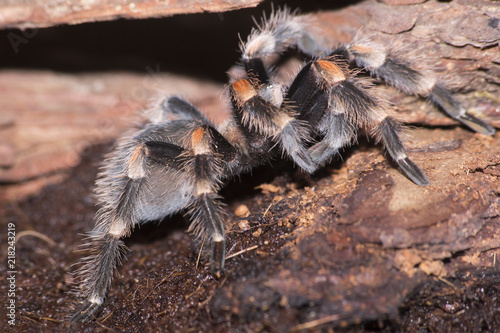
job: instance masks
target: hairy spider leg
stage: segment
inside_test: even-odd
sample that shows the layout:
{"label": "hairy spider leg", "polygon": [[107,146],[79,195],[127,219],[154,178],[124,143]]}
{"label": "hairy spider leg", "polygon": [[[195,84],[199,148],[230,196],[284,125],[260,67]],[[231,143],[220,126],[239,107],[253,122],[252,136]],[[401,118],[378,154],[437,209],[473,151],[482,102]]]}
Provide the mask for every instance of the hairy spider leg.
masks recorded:
{"label": "hairy spider leg", "polygon": [[124,243],[118,238],[112,235],[106,234],[102,234],[98,236],[91,236],[90,243],[86,244],[91,247],[90,255],[80,260],[81,265],[80,269],[82,275],[78,277],[83,283],[81,287],[86,296],[83,306],[72,316],[71,321],[73,323],[78,321],[85,322],[91,318],[97,311],[103,302],[107,291],[111,283],[115,267],[120,264],[126,250]]}
{"label": "hairy spider leg", "polygon": [[198,110],[195,106],[180,97],[174,95],[160,100],[152,105],[144,112],[144,116],[153,124],[157,124],[169,122],[175,120],[188,120],[197,121],[208,124],[212,124],[205,115]]}
{"label": "hairy spider leg", "polygon": [[[330,135],[331,137],[313,145],[309,150],[312,159],[317,167],[334,155],[343,145],[350,140],[351,134],[344,132],[347,129],[344,115],[334,110],[326,114],[329,104],[329,94],[327,89],[325,89],[325,84],[316,71],[315,62],[308,62],[297,75],[287,91],[287,98],[295,107],[299,114],[298,119],[303,120],[309,123],[311,127],[322,134]],[[329,118],[327,121],[325,117]]]}
{"label": "hairy spider leg", "polygon": [[[409,59],[400,52],[389,51],[379,43],[363,40],[356,40],[351,43],[334,50],[330,55],[339,55],[350,60],[354,60],[359,67],[367,69],[371,74],[384,80],[389,84],[406,93],[427,97],[441,109],[452,118],[461,122],[474,131],[488,135],[496,133],[494,127],[469,113],[456,98],[449,88],[437,80],[433,71],[426,69],[422,64],[418,67]],[[285,9],[274,11],[269,17],[264,17],[260,23],[253,29],[245,42],[240,44],[243,60],[262,59],[268,65],[287,49],[294,46],[309,56],[317,56],[322,53],[326,53],[329,51],[319,43],[320,38],[317,29],[310,18]]]}
{"label": "hairy spider leg", "polygon": [[379,44],[370,42],[353,42],[345,48],[355,61],[359,67],[365,68],[377,77],[381,78],[389,84],[408,94],[418,95],[427,97],[452,118],[457,120],[473,130],[482,134],[491,135],[495,133],[494,127],[470,114],[455,97],[452,92],[436,79],[433,72],[428,70],[415,68],[411,61],[405,58],[401,53],[389,52]]}
{"label": "hairy spider leg", "polygon": [[491,125],[467,112],[461,103],[456,99],[451,91],[441,85],[435,85],[428,96],[433,102],[439,106],[451,117],[461,122],[476,132],[488,135],[493,135],[495,132],[495,128]]}
{"label": "hairy spider leg", "polygon": [[[85,245],[91,254],[87,257],[82,259],[80,268],[77,273],[77,277],[81,283],[80,285],[81,291],[86,298],[82,307],[72,318],[72,322],[81,321],[85,322],[93,316],[103,302],[112,280],[115,269],[122,261],[126,248],[121,238],[128,235],[136,222],[134,218],[134,211],[140,203],[140,198],[139,194],[146,175],[145,165],[145,145],[139,143],[127,156],[128,170],[127,175],[122,177],[120,182],[121,188],[121,194],[115,193],[118,197],[113,208],[108,204],[99,210],[96,217],[97,222],[94,230],[89,233],[89,242]],[[109,180],[113,183],[112,187],[117,185],[114,179]]]}
{"label": "hairy spider leg", "polygon": [[404,147],[398,134],[402,127],[403,126],[391,117],[387,117],[379,123],[375,129],[375,133],[378,134],[383,141],[387,150],[393,159],[409,178],[418,185],[423,186],[429,185],[429,181],[426,176],[416,164],[407,157]]}
{"label": "hairy spider leg", "polygon": [[253,59],[261,59],[268,65],[279,55],[289,48],[295,46],[304,52],[310,55],[316,55],[327,50],[318,42],[317,32],[310,17],[298,15],[296,11],[292,11],[286,7],[280,10],[273,11],[269,17],[263,17],[260,23],[256,28],[253,28],[246,41],[240,43],[240,49],[242,53],[242,60],[249,63]]}
{"label": "hairy spider leg", "polygon": [[351,144],[357,137],[357,131],[359,127],[375,128],[374,133],[382,138],[388,152],[408,177],[418,185],[429,185],[428,180],[420,168],[407,157],[404,147],[398,135],[399,124],[388,115],[388,104],[381,99],[375,97],[369,89],[355,79],[349,71],[346,62],[334,56],[315,60],[307,64],[299,73],[289,89],[288,95],[302,113],[300,117],[312,124],[323,138],[308,149],[317,166],[326,162],[343,147]]}
{"label": "hairy spider leg", "polygon": [[191,142],[193,153],[193,159],[192,163],[195,179],[195,186],[194,199],[188,213],[191,218],[190,232],[194,233],[197,238],[202,239],[205,235],[209,243],[213,244],[212,252],[211,265],[212,272],[220,278],[224,270],[225,255],[224,220],[224,212],[221,201],[221,197],[217,194],[223,174],[224,164],[234,159],[236,155],[236,151],[232,145],[214,128],[207,125],[203,125],[194,130],[191,135]]}
{"label": "hairy spider leg", "polygon": [[321,137],[320,141],[308,149],[317,167],[325,163],[343,147],[349,145],[356,139],[358,127],[363,126],[369,119],[370,112],[374,113],[375,103],[348,79],[349,75],[346,64],[333,57],[312,61],[306,64],[298,74],[288,90],[288,97],[297,107],[301,113],[299,117],[311,123]]}

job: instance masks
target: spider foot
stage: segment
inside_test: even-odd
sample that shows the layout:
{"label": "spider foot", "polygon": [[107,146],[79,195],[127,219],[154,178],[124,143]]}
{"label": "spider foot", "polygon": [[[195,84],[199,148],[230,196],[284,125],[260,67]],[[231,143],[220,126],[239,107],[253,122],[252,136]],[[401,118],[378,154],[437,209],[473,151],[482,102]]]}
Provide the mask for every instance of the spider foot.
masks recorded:
{"label": "spider foot", "polygon": [[85,301],[84,305],[72,316],[71,321],[72,324],[77,322],[81,322],[84,323],[90,320],[98,311],[101,305],[101,303],[94,303],[89,301]]}

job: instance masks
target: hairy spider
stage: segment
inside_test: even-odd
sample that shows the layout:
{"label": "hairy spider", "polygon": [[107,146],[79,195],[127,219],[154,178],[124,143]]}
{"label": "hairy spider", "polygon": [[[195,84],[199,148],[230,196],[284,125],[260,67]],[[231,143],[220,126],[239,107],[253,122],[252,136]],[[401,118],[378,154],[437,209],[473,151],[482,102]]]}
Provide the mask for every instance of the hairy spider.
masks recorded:
{"label": "hairy spider", "polygon": [[[128,236],[136,224],[159,219],[183,211],[191,221],[189,230],[198,238],[204,238],[211,247],[211,268],[216,277],[223,273],[225,257],[224,213],[221,197],[217,194],[224,180],[270,160],[276,152],[282,152],[309,174],[327,162],[342,148],[355,142],[359,128],[368,129],[377,140],[383,142],[390,156],[413,182],[422,186],[430,184],[427,177],[408,157],[399,136],[402,126],[393,117],[393,111],[387,101],[377,95],[370,82],[357,76],[359,70],[351,68],[357,65],[406,93],[428,97],[450,116],[476,131],[487,134],[494,134],[494,128],[466,112],[448,89],[435,78],[431,72],[412,65],[411,61],[373,42],[357,40],[333,50],[327,50],[319,44],[309,17],[298,15],[285,9],[274,12],[253,29],[246,42],[241,43],[241,64],[243,76],[231,79],[229,86],[229,97],[234,116],[220,125],[213,124],[195,106],[176,96],[167,97],[152,109],[146,124],[121,138],[115,150],[108,155],[96,186],[97,197],[101,207],[96,215],[96,227],[88,234],[90,255],[82,260],[77,276],[80,283],[79,292],[86,298],[82,307],[73,317],[71,321],[85,321],[92,317],[103,302],[115,269],[123,257],[126,248],[121,238]],[[306,62],[289,85],[275,81],[272,67],[283,52],[294,46],[306,56]]]}

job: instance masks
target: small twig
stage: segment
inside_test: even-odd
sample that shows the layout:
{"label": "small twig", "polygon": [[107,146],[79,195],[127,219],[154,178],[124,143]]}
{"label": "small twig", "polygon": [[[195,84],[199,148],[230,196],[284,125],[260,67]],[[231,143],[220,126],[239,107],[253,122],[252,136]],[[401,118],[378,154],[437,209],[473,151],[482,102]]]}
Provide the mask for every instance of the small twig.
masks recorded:
{"label": "small twig", "polygon": [[33,322],[38,323],[40,322],[36,320],[27,316],[21,316],[21,318],[24,318]]}
{"label": "small twig", "polygon": [[197,259],[195,268],[198,269],[199,261],[200,263],[201,254],[203,249],[207,234],[205,232],[205,235],[199,251]]}
{"label": "small twig", "polygon": [[136,295],[139,289],[140,289],[140,285],[137,285],[133,293],[132,294],[132,302],[134,302],[136,298]]}
{"label": "small twig", "polygon": [[151,290],[144,298],[142,301],[143,302],[152,294],[154,290],[155,290],[163,283],[169,278],[176,272],[175,268],[170,274],[166,276],[153,288]]}
{"label": "small twig", "polygon": [[459,288],[451,282],[447,280],[446,279],[441,277],[437,277],[438,280],[450,286],[456,290],[459,290]]}
{"label": "small twig", "polygon": [[258,245],[254,245],[254,246],[249,247],[245,249],[239,251],[233,254],[226,256],[226,260],[237,256],[244,253],[254,250],[258,248]]}
{"label": "small twig", "polygon": [[263,217],[264,218],[273,204],[272,202],[267,208],[263,214],[262,218]]}
{"label": "small twig", "polygon": [[115,311],[111,311],[105,318],[100,321],[102,323],[103,323],[111,317],[114,312]]}
{"label": "small twig", "polygon": [[19,240],[19,239],[25,236],[33,236],[39,238],[43,240],[49,244],[53,246],[57,246],[58,244],[53,240],[47,236],[41,233],[34,230],[26,230],[19,232],[16,236],[16,244]]}
{"label": "small twig", "polygon": [[[215,294],[215,293],[212,292],[209,296],[208,298],[203,301],[198,303],[199,308],[200,308],[207,304],[212,299]],[[220,288],[224,285],[228,278],[229,274],[226,274],[224,278],[220,284],[219,284],[218,288]]]}
{"label": "small twig", "polygon": [[208,278],[208,277],[208,276],[204,278],[206,279],[203,279],[198,287],[195,291],[190,294],[185,296],[185,298],[186,300],[198,292],[201,288]]}
{"label": "small twig", "polygon": [[323,325],[336,321],[340,319],[340,315],[332,315],[311,321],[301,324],[292,327],[291,332],[293,332],[303,330],[310,329]]}
{"label": "small twig", "polygon": [[96,321],[96,325],[97,324],[101,327],[107,330],[108,331],[113,332],[117,332],[116,330],[103,324],[102,322],[98,321]]}
{"label": "small twig", "polygon": [[37,322],[36,320],[43,320],[55,322],[60,323],[64,322],[63,321],[48,317],[41,317],[34,314],[30,312],[26,312],[27,315],[23,316],[21,316],[32,321]]}
{"label": "small twig", "polygon": [[156,289],[175,273],[176,273],[176,272],[175,268],[171,273],[163,278],[152,290],[153,292]]}
{"label": "small twig", "polygon": [[167,308],[167,309],[161,312],[154,314],[155,317],[162,315],[170,311],[170,308]]}

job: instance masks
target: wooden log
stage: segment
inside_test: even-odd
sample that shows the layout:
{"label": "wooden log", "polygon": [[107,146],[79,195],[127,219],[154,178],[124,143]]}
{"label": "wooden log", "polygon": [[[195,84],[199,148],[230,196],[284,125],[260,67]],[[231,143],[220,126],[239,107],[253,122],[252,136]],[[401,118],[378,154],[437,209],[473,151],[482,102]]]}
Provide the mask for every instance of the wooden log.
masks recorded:
{"label": "wooden log", "polygon": [[84,1],[41,1],[10,1],[0,5],[0,28],[12,28],[27,29],[47,27],[63,24],[78,24],[88,22],[115,20],[121,18],[133,19],[166,17],[178,14],[187,14],[209,12],[221,12],[256,6],[261,0],[227,0],[223,1],[213,0],[180,0],[164,2],[145,0],[138,0],[131,2],[125,2],[113,0],[99,1],[88,0]]}

